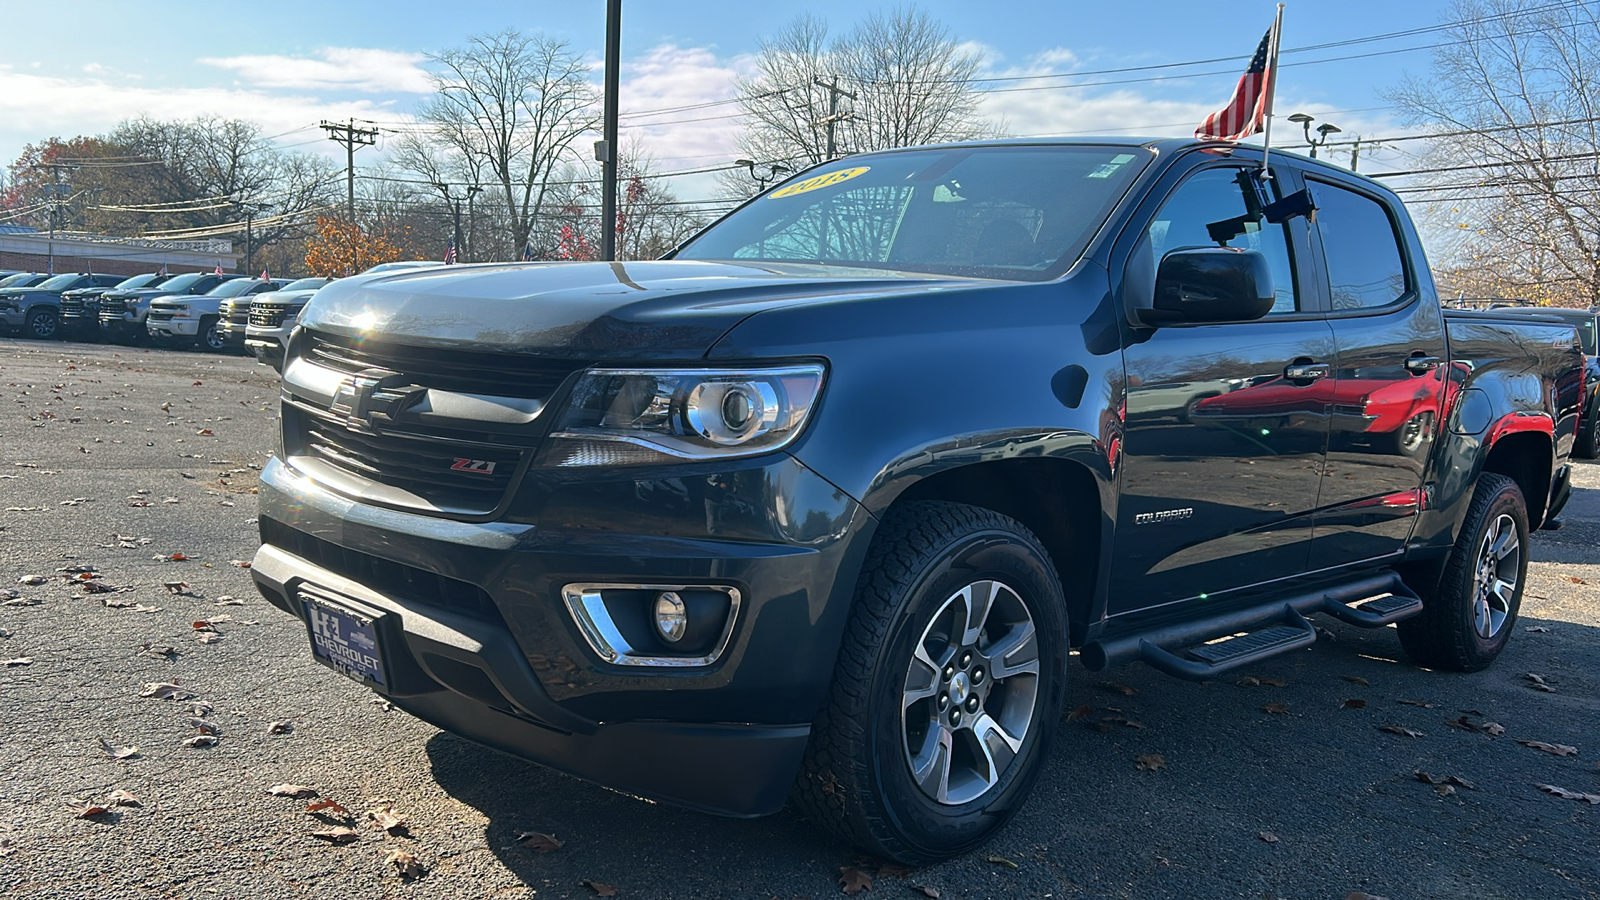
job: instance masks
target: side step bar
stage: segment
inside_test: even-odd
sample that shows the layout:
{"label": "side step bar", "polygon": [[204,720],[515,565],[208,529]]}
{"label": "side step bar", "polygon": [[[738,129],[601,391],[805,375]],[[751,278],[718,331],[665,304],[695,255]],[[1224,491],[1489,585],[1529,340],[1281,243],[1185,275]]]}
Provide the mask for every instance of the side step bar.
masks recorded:
{"label": "side step bar", "polygon": [[1397,572],[1385,571],[1358,580],[1229,612],[1214,618],[1185,622],[1090,643],[1082,648],[1079,656],[1091,672],[1138,660],[1172,676],[1192,680],[1205,680],[1278,654],[1308,646],[1316,641],[1315,629],[1305,616],[1322,612],[1358,627],[1378,628],[1417,614],[1422,610],[1422,600],[1404,584]]}

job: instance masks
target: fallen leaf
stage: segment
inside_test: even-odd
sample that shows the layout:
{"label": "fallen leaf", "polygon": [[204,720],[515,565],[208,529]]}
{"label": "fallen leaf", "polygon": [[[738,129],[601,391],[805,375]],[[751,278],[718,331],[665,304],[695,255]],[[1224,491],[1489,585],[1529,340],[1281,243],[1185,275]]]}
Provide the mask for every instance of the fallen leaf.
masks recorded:
{"label": "fallen leaf", "polygon": [[16,580],[18,584],[32,586],[45,584],[48,580],[46,576],[34,574],[20,577]]}
{"label": "fallen leaf", "polygon": [[1377,726],[1379,730],[1404,736],[1411,737],[1416,737],[1423,736],[1422,732],[1403,726],[1396,724],[1387,724],[1389,725]]}
{"label": "fallen leaf", "polygon": [[1167,764],[1163,756],[1159,754],[1149,754],[1139,756],[1135,759],[1138,771],[1154,771],[1167,768]]}
{"label": "fallen leaf", "polygon": [[1343,675],[1342,678],[1348,682],[1363,686],[1370,686],[1370,682],[1363,677],[1350,675]]}
{"label": "fallen leaf", "polygon": [[1267,843],[1278,843],[1280,839],[1274,833],[1266,831],[1262,831],[1257,834],[1259,839]]}
{"label": "fallen leaf", "polygon": [[1502,736],[1506,731],[1505,727],[1495,722],[1486,722],[1483,726],[1483,731],[1492,736]]}
{"label": "fallen leaf", "polygon": [[1436,786],[1448,786],[1452,785],[1475,790],[1475,785],[1466,780],[1454,775],[1435,776],[1421,770],[1415,770],[1413,774],[1419,781]]}
{"label": "fallen leaf", "polygon": [[1282,702],[1272,702],[1263,706],[1262,710],[1270,714],[1284,715],[1288,715],[1290,711],[1287,704]]}
{"label": "fallen leaf", "polygon": [[1260,679],[1254,676],[1244,676],[1236,681],[1236,685],[1244,687],[1249,687],[1260,686],[1261,682]]}
{"label": "fallen leaf", "polygon": [[1456,791],[1454,787],[1450,785],[1439,785],[1434,787],[1434,790],[1439,796],[1444,797],[1455,795]]}
{"label": "fallen leaf", "polygon": [[175,552],[166,557],[168,561],[186,561],[190,558],[181,552]]}
{"label": "fallen leaf", "polygon": [[1530,625],[1525,628],[1525,632],[1538,633],[1551,633],[1552,629],[1542,625]]}
{"label": "fallen leaf", "polygon": [[536,832],[520,832],[516,839],[518,843],[541,854],[550,853],[563,847],[565,842],[560,840],[553,835]]}
{"label": "fallen leaf", "polygon": [[292,732],[294,728],[293,722],[288,721],[276,721],[269,724],[267,731],[268,735],[286,734]]}
{"label": "fallen leaf", "polygon": [[1080,720],[1086,718],[1092,714],[1092,708],[1088,705],[1081,705],[1068,714],[1066,720],[1070,722]]}
{"label": "fallen leaf", "polygon": [[416,856],[401,848],[395,848],[388,851],[386,862],[394,866],[403,878],[411,878],[420,876],[425,872],[424,867]]}
{"label": "fallen leaf", "polygon": [[941,893],[935,888],[928,886],[915,886],[915,889],[931,900],[939,900]]}
{"label": "fallen leaf", "polygon": [[222,641],[225,635],[212,631],[208,631],[198,634],[198,641],[203,644],[211,644]]}
{"label": "fallen leaf", "polygon": [[1600,805],[1600,794],[1576,792],[1552,785],[1544,784],[1537,784],[1536,787],[1543,792],[1565,799],[1584,801],[1596,805]]}
{"label": "fallen leaf", "polygon": [[1424,701],[1408,699],[1401,699],[1396,702],[1405,705],[1423,708],[1435,708],[1436,704]]}
{"label": "fallen leaf", "polygon": [[331,810],[341,815],[349,816],[349,811],[339,803],[329,798],[320,799],[308,804],[305,811],[310,814],[314,814],[321,813],[326,810]]}
{"label": "fallen leaf", "polygon": [[145,683],[143,691],[138,695],[142,698],[150,698],[170,700],[187,700],[196,697],[197,695],[175,684],[158,682],[156,683]]}
{"label": "fallen leaf", "polygon": [[220,729],[213,723],[204,719],[195,717],[188,718],[188,724],[202,734],[220,734]]}
{"label": "fallen leaf", "polygon": [[1517,743],[1538,750],[1559,756],[1573,756],[1578,754],[1578,749],[1572,746],[1557,744],[1552,744],[1539,741],[1518,740]]}
{"label": "fallen leaf", "polygon": [[1347,699],[1341,704],[1341,708],[1356,709],[1360,709],[1364,708],[1368,705],[1365,699]]}
{"label": "fallen leaf", "polygon": [[308,786],[288,783],[279,783],[265,790],[269,795],[299,799],[304,799],[315,797],[317,793],[315,789]]}
{"label": "fallen leaf", "polygon": [[210,436],[214,434],[211,429],[201,429],[196,431],[196,435],[206,436]]}
{"label": "fallen leaf", "polygon": [[311,832],[311,836],[334,843],[350,843],[360,840],[360,832],[348,827],[338,826],[330,828]]}
{"label": "fallen leaf", "polygon": [[193,749],[214,747],[218,743],[218,739],[215,735],[202,733],[182,741],[183,745]]}
{"label": "fallen leaf", "polygon": [[1278,687],[1283,687],[1287,686],[1287,680],[1262,676],[1257,676],[1259,682],[1263,685]]}
{"label": "fallen leaf", "polygon": [[111,758],[115,760],[124,760],[138,757],[140,752],[138,747],[134,746],[118,748],[111,744],[103,738],[100,738],[100,744],[105,753]]}
{"label": "fallen leaf", "polygon": [[1122,694],[1126,696],[1132,696],[1137,694],[1138,690],[1134,687],[1117,683],[1105,682],[1100,684],[1101,689]]}
{"label": "fallen leaf", "polygon": [[111,792],[108,796],[108,801],[111,805],[129,807],[138,807],[142,806],[141,802],[136,796],[125,790],[118,789]]}
{"label": "fallen leaf", "polygon": [[[585,879],[579,883],[589,888],[598,896],[603,897],[615,897],[619,895],[619,890],[615,886],[600,882]],[[845,893],[857,893],[846,889]]]}
{"label": "fallen leaf", "polygon": [[1015,870],[1019,868],[1018,864],[1010,859],[997,855],[991,855],[986,857],[986,861],[1006,868]]}
{"label": "fallen leaf", "polygon": [[30,657],[17,657],[0,661],[0,667],[18,667],[31,665],[34,660]]}
{"label": "fallen leaf", "polygon": [[1563,575],[1559,576],[1564,580],[1574,584],[1586,584],[1585,580],[1579,577],[1571,575]]}
{"label": "fallen leaf", "polygon": [[205,716],[211,714],[214,709],[214,705],[210,701],[198,700],[189,705],[189,711],[192,715],[199,716]]}
{"label": "fallen leaf", "polygon": [[72,800],[67,803],[76,810],[75,818],[84,819],[90,819],[107,814],[110,810],[105,806],[85,801],[77,800]]}
{"label": "fallen leaf", "polygon": [[1547,682],[1544,677],[1535,673],[1525,673],[1523,677],[1531,683],[1530,686],[1539,691],[1553,693],[1557,692],[1555,688]]}
{"label": "fallen leaf", "polygon": [[394,814],[391,807],[383,806],[369,811],[367,816],[373,822],[374,826],[394,835],[404,832],[407,828],[405,820],[399,816]]}
{"label": "fallen leaf", "polygon": [[187,591],[188,587],[187,583],[180,581],[163,582],[163,587],[172,594],[181,594]]}
{"label": "fallen leaf", "polygon": [[236,560],[230,560],[230,565],[241,568],[249,569],[253,565],[250,561],[234,559]]}
{"label": "fallen leaf", "polygon": [[871,873],[855,866],[844,866],[839,869],[839,877],[842,893],[849,895],[858,894],[865,890],[871,890],[873,886]]}
{"label": "fallen leaf", "polygon": [[215,605],[222,606],[240,606],[244,605],[244,601],[235,598],[230,595],[222,595],[217,598]]}
{"label": "fallen leaf", "polygon": [[384,711],[392,711],[395,707],[391,702],[382,697],[369,700],[370,704],[377,706]]}

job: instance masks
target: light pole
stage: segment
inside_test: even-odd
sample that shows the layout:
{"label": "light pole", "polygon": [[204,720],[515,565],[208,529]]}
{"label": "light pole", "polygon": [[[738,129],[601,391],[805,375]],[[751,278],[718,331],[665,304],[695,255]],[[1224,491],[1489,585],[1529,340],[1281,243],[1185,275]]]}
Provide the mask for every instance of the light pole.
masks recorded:
{"label": "light pole", "polygon": [[765,191],[768,184],[777,179],[780,174],[786,174],[792,171],[789,167],[780,163],[763,164],[769,171],[765,178],[756,173],[757,162],[749,159],[739,159],[735,161],[735,166],[742,166],[747,168],[750,176],[758,185],[758,193]]}
{"label": "light pole", "polygon": [[434,182],[433,186],[441,192],[449,208],[453,214],[454,224],[454,237],[453,244],[458,255],[461,251],[461,240],[462,234],[461,229],[460,198],[452,198],[450,191],[450,185],[442,182]]}
{"label": "light pole", "polygon": [[246,250],[244,262],[244,274],[249,277],[253,269],[253,216],[258,212],[267,208],[267,204],[245,201],[235,201],[236,205],[242,210],[245,218],[246,232],[245,246]]}
{"label": "light pole", "polygon": [[468,219],[467,246],[467,262],[476,262],[475,249],[475,213],[474,198],[482,189],[481,185],[474,184],[467,187]]}
{"label": "light pole", "polygon": [[1330,135],[1342,132],[1340,128],[1330,123],[1324,123],[1316,128],[1320,139],[1313,139],[1310,134],[1311,128],[1311,123],[1315,121],[1314,117],[1303,113],[1295,113],[1288,117],[1289,121],[1302,125],[1306,143],[1311,148],[1310,157],[1316,159],[1318,154],[1318,148],[1326,144]]}

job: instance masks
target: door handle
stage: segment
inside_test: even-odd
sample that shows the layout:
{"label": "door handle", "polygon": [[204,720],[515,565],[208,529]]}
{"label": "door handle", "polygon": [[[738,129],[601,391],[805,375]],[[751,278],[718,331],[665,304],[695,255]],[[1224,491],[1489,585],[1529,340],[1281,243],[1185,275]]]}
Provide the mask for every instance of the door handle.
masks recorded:
{"label": "door handle", "polygon": [[1287,366],[1284,371],[1284,378],[1288,381],[1300,384],[1308,384],[1332,374],[1331,367],[1327,364],[1298,361]]}
{"label": "door handle", "polygon": [[1442,361],[1439,357],[1416,354],[1407,358],[1404,364],[1407,371],[1413,375],[1422,375],[1438,367]]}

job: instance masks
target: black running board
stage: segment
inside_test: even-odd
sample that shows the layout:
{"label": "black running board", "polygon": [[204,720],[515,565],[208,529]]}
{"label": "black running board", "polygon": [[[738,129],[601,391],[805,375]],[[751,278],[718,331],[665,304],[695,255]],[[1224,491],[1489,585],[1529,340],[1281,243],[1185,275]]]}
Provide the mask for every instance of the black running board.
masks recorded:
{"label": "black running board", "polygon": [[1308,646],[1316,641],[1316,630],[1305,617],[1320,612],[1360,627],[1379,628],[1422,612],[1422,600],[1403,583],[1398,574],[1387,570],[1357,580],[1293,596],[1278,598],[1241,610],[1093,642],[1081,648],[1080,657],[1091,672],[1139,660],[1166,674],[1190,680],[1207,680],[1270,657]]}

